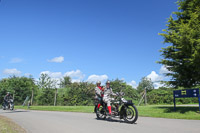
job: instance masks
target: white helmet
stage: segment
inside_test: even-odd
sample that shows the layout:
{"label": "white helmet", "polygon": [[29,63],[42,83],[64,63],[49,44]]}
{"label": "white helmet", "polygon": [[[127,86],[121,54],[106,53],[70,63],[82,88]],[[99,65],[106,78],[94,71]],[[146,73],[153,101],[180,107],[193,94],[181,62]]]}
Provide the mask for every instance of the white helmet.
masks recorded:
{"label": "white helmet", "polygon": [[96,84],[101,84],[101,81],[97,81]]}
{"label": "white helmet", "polygon": [[106,84],[110,84],[110,82],[111,81],[107,80]]}

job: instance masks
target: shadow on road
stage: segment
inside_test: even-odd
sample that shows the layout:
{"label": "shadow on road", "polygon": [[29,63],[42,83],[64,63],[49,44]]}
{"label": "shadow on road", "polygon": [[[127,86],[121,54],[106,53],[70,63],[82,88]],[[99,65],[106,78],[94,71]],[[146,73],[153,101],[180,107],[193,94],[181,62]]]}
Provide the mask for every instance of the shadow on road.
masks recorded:
{"label": "shadow on road", "polygon": [[174,111],[174,107],[170,107],[165,106],[161,107],[154,107],[160,109],[164,109],[164,112],[167,113],[178,112],[183,114],[191,111],[194,112],[199,112],[199,107],[189,107],[191,106],[185,107],[176,107],[176,111]]}
{"label": "shadow on road", "polygon": [[14,111],[8,110],[4,110],[0,112],[3,113],[20,113],[25,112],[29,112],[31,111],[23,110],[12,110]]}
{"label": "shadow on road", "polygon": [[[110,122],[116,122],[121,123],[130,124],[132,123],[128,123],[122,120],[119,120],[115,118],[109,119],[111,120],[107,119],[99,119],[95,118],[96,120]],[[132,124],[136,124],[138,123],[134,123]]]}

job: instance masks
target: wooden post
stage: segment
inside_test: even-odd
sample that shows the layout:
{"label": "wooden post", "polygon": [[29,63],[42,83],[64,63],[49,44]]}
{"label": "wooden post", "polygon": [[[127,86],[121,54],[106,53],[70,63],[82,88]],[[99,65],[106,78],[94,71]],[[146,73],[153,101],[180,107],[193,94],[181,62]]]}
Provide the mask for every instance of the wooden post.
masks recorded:
{"label": "wooden post", "polygon": [[147,105],[147,96],[146,87],[145,89],[145,95],[144,93],[145,97],[145,105]]}
{"label": "wooden post", "polygon": [[32,92],[31,101],[30,105],[31,104],[32,106],[33,102],[34,90],[32,87]]}
{"label": "wooden post", "polygon": [[138,105],[138,107],[144,98],[145,96],[145,91],[142,92],[142,97],[139,102]]}
{"label": "wooden post", "polygon": [[15,93],[15,89],[13,95],[13,101],[14,99]]}
{"label": "wooden post", "polygon": [[175,96],[175,92],[173,92],[173,94],[174,100],[173,98],[174,106],[174,111],[176,111],[176,101]]}
{"label": "wooden post", "polygon": [[55,97],[54,102],[54,106],[56,106],[56,102],[57,94],[57,88],[55,88]]}

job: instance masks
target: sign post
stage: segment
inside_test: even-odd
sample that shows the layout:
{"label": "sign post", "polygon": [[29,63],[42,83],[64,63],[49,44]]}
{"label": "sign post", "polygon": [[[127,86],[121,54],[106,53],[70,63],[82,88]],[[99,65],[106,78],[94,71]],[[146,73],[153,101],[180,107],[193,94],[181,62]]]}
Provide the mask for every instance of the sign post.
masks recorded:
{"label": "sign post", "polygon": [[186,90],[175,90],[173,91],[174,101],[174,111],[176,111],[176,98],[184,98],[193,97],[197,97],[199,102],[199,112],[200,110],[200,100],[199,89],[188,89]]}
{"label": "sign post", "polygon": [[199,112],[200,110],[200,94],[198,98],[199,100],[198,99],[199,102]]}

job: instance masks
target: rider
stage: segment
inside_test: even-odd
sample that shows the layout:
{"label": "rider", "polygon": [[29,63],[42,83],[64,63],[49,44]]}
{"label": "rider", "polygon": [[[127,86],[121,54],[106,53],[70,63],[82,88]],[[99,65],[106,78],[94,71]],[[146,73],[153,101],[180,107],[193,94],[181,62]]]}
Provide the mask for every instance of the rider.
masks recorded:
{"label": "rider", "polygon": [[104,93],[103,100],[106,104],[107,102],[107,107],[109,111],[109,115],[111,116],[111,96],[110,98],[111,95],[116,96],[115,92],[114,94],[111,87],[110,88],[110,83],[109,79],[106,83],[106,88],[105,86]]}
{"label": "rider", "polygon": [[97,84],[96,82],[97,86],[95,88],[95,95],[96,93],[95,98],[98,102],[98,104],[97,108],[99,109],[100,105],[101,106],[103,94],[103,87],[99,85],[101,85],[101,81],[97,81]]}
{"label": "rider", "polygon": [[13,99],[10,93],[11,92],[7,92],[6,96],[4,98],[4,107],[6,105],[7,106],[8,105],[8,101],[11,99]]}

